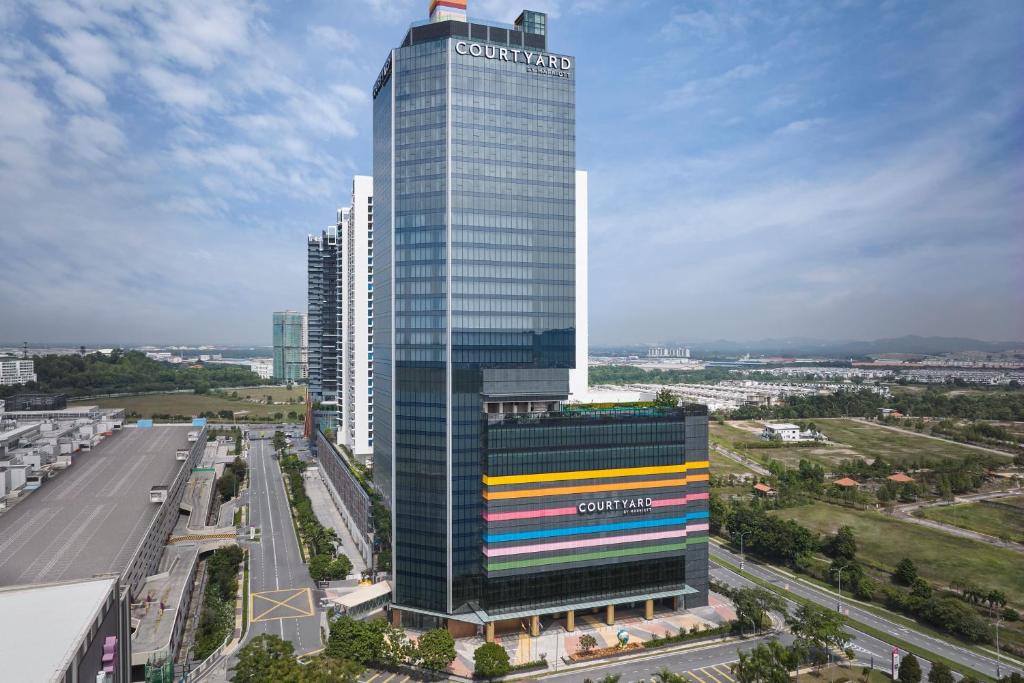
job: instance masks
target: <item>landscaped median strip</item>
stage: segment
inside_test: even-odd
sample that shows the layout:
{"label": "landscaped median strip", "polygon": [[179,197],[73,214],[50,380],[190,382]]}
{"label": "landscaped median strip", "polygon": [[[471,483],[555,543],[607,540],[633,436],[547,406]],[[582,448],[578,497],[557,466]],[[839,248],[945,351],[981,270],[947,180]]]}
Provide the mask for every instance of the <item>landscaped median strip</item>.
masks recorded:
{"label": "landscaped median strip", "polygon": [[[926,660],[933,663],[944,663],[953,670],[965,676],[971,676],[978,680],[996,682],[993,677],[908,642],[892,634],[883,632],[846,615],[841,615],[849,627],[882,641],[889,643]],[[814,605],[820,607],[818,603],[781,588],[771,583],[744,571],[729,562],[719,558],[714,557],[712,561],[758,585],[791,601],[805,605]]]}

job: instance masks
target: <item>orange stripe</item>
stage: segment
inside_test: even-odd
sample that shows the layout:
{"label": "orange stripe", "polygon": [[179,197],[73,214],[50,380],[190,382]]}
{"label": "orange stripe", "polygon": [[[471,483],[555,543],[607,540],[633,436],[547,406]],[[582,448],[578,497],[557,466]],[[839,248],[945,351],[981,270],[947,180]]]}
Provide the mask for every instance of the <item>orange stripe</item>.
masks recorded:
{"label": "orange stripe", "polygon": [[695,474],[681,479],[677,479],[623,483],[598,484],[581,486],[562,487],[490,492],[486,488],[483,492],[483,497],[488,500],[511,499],[547,496],[566,494],[611,491],[623,491],[671,486],[682,486],[690,482],[703,481],[709,481],[709,474]]}

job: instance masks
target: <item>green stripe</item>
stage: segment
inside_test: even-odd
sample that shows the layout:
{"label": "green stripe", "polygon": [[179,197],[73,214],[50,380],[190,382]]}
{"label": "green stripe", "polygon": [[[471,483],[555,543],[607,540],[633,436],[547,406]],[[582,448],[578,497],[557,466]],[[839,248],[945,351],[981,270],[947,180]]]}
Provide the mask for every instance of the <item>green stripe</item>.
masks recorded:
{"label": "green stripe", "polygon": [[[575,555],[563,555],[495,563],[487,563],[487,571],[491,572],[528,567],[601,559],[614,558],[686,549],[688,543],[684,542],[613,550],[601,551]],[[697,538],[690,540],[690,544],[706,542],[707,538]]]}

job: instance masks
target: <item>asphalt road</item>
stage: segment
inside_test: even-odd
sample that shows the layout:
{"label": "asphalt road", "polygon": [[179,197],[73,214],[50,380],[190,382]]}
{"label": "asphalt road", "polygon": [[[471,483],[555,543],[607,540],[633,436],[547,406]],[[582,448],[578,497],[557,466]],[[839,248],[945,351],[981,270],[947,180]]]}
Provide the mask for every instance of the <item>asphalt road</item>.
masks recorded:
{"label": "asphalt road", "polygon": [[[883,633],[889,634],[958,663],[994,677],[997,670],[996,656],[986,656],[920,632],[867,611],[852,603],[843,600],[843,613]],[[757,563],[748,560],[743,568],[747,573],[779,586],[799,596],[831,609],[836,609],[838,596]],[[745,579],[714,563],[715,558],[721,558],[737,567],[740,563],[739,556],[714,544],[710,544],[713,577],[730,585],[750,585]],[[865,654],[872,654],[887,661],[892,646],[857,631],[850,631],[855,635],[854,643],[859,659],[863,659]],[[1004,657],[1000,671],[1004,676],[1013,671],[1020,671],[1019,667],[1009,665]]]}
{"label": "asphalt road", "polygon": [[248,493],[250,509],[250,524],[259,528],[260,542],[250,543],[250,623],[246,641],[263,633],[275,634],[293,643],[297,654],[307,653],[322,648],[319,611],[315,603],[314,585],[301,558],[291,519],[282,475],[276,461],[272,457],[273,450],[269,439],[251,440],[249,450],[250,487]]}

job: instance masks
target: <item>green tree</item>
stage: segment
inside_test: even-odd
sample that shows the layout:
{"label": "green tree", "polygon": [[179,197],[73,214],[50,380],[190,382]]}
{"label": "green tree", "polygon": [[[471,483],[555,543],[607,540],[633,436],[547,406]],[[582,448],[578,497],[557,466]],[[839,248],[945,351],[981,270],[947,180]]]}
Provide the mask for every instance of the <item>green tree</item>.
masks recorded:
{"label": "green tree", "polygon": [[415,663],[417,655],[416,648],[410,641],[403,630],[399,627],[388,624],[383,632],[383,639],[380,657],[380,661],[384,664],[394,666],[406,663]]}
{"label": "green tree", "polygon": [[238,489],[238,478],[230,468],[226,468],[217,483],[218,490],[222,501],[226,501],[232,498]]}
{"label": "green tree", "polygon": [[841,615],[836,612],[811,604],[806,604],[800,606],[787,621],[798,646],[809,651],[824,651],[835,649],[846,652],[851,638],[844,630],[844,621]]}
{"label": "green tree", "polygon": [[308,568],[310,576],[314,581],[323,581],[329,579],[330,566],[332,561],[329,555],[323,554],[318,554],[309,559]]}
{"label": "green tree", "polygon": [[900,683],[920,683],[922,677],[922,673],[920,665],[916,657],[909,652],[901,662],[898,671],[897,677]]}
{"label": "green tree", "polygon": [[825,544],[825,551],[831,556],[836,559],[853,560],[856,554],[857,546],[852,528],[848,526],[842,526],[836,532]]}
{"label": "green tree", "polygon": [[656,673],[654,678],[660,683],[688,683],[687,679],[681,675],[673,672],[666,668],[663,668]]}
{"label": "green tree", "polygon": [[895,571],[892,576],[896,582],[906,586],[912,585],[918,576],[916,565],[908,558],[904,558],[898,563]]}
{"label": "green tree", "polygon": [[331,657],[350,660],[362,664],[381,661],[383,653],[384,641],[388,626],[387,622],[382,619],[367,621],[359,621],[347,616],[341,616],[330,623],[328,642],[325,651]]}
{"label": "green tree", "polygon": [[281,681],[300,681],[301,669],[294,657],[294,648],[291,642],[286,641],[275,635],[263,634],[255,638],[237,652],[237,662],[233,668],[231,682],[236,683],[277,683]]}
{"label": "green tree", "polygon": [[510,662],[508,653],[504,648],[496,643],[489,642],[482,645],[474,651],[474,672],[476,676],[489,679],[502,676],[510,671]]}
{"label": "green tree", "polygon": [[417,653],[422,666],[430,671],[439,672],[445,671],[456,657],[454,639],[446,629],[433,629],[423,634],[420,638],[417,645]]}
{"label": "green tree", "polygon": [[597,644],[596,638],[592,635],[588,633],[581,636],[578,642],[578,654],[587,655]]}
{"label": "green tree", "polygon": [[930,683],[955,683],[956,680],[949,666],[942,662],[937,662],[932,665],[927,678]]}
{"label": "green tree", "polygon": [[923,599],[927,599],[932,597],[932,587],[926,580],[920,577],[914,579],[911,585],[911,594],[915,597]]}
{"label": "green tree", "polygon": [[673,408],[678,406],[679,402],[678,397],[666,388],[664,388],[658,391],[653,402],[654,406],[660,408]]}
{"label": "green tree", "polygon": [[761,644],[749,653],[738,652],[739,660],[731,665],[731,670],[736,679],[737,683],[789,683],[789,672],[793,665],[791,652],[776,640],[772,640],[766,644]]}
{"label": "green tree", "polygon": [[775,611],[785,613],[784,603],[779,596],[764,589],[758,587],[746,589],[740,589],[733,597],[737,618],[741,625],[751,624],[756,632],[764,627],[769,611]]}
{"label": "green tree", "polygon": [[324,655],[320,655],[311,659],[306,665],[300,667],[300,674],[301,678],[297,679],[298,683],[356,683],[364,670],[363,666],[350,660],[338,659]]}

